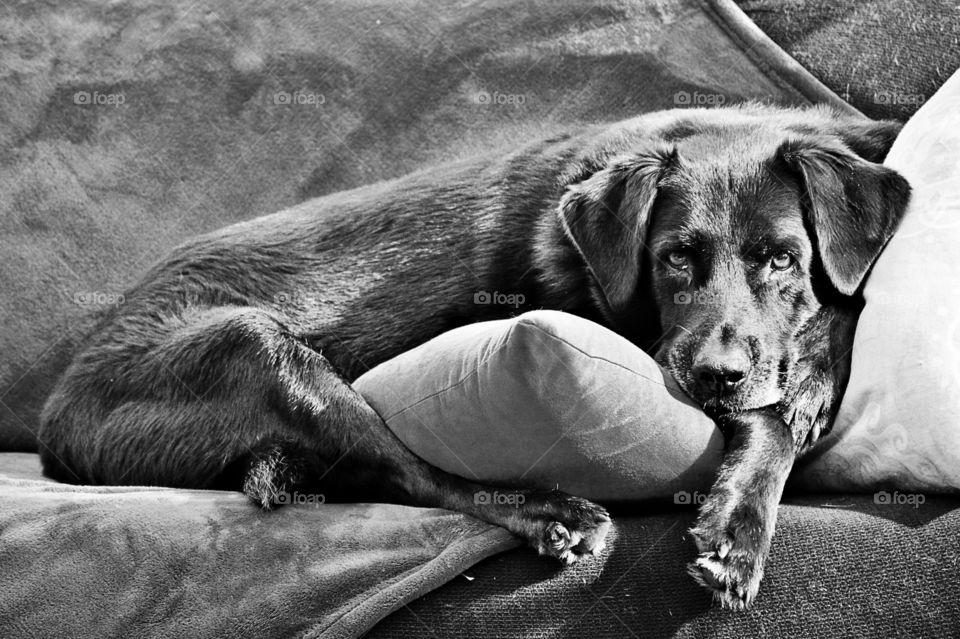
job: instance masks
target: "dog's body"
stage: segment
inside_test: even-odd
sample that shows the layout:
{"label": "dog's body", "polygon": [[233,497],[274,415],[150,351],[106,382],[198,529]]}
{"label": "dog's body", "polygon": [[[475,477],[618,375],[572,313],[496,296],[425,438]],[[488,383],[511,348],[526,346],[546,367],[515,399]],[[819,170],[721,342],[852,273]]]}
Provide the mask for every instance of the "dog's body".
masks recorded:
{"label": "dog's body", "polygon": [[[730,433],[730,450],[694,533],[702,554],[692,570],[729,605],[743,605],[755,595],[774,525],[776,506],[795,453],[828,427],[846,380],[846,362],[859,305],[855,293],[864,275],[900,219],[909,189],[900,177],[878,165],[898,130],[894,124],[840,119],[826,111],[749,106],[741,109],[664,112],[542,141],[507,155],[487,156],[313,201],[196,239],[178,249],[125,295],[125,303],[103,319],[48,401],[42,420],[42,455],[46,474],[63,481],[241,489],[267,508],[281,491],[321,492],[330,500],[384,500],[457,509],[506,527],[543,552],[568,561],[601,548],[610,522],[604,508],[561,493],[527,492],[523,507],[475,503],[474,494],[487,488],[435,470],[408,451],[347,383],[369,368],[452,328],[540,307],[568,311],[609,326],[651,352]],[[522,294],[524,307],[474,303],[479,290]],[[695,291],[709,294],[708,304],[669,304],[676,295]]]}

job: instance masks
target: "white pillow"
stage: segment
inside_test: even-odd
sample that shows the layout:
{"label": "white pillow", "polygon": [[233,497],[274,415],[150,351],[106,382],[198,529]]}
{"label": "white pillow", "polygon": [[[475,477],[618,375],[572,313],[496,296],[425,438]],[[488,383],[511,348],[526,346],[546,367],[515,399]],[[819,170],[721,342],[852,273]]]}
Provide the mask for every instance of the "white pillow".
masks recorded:
{"label": "white pillow", "polygon": [[587,320],[561,311],[532,311],[511,319],[478,323],[451,330],[370,370],[354,382],[354,386],[384,419],[389,428],[414,452],[433,465],[463,477],[512,486],[563,490],[579,496],[604,501],[629,501],[672,496],[679,503],[689,503],[705,494],[712,482],[723,451],[723,436],[710,420],[648,355],[616,333]]}
{"label": "white pillow", "polygon": [[907,177],[913,188],[913,197],[903,223],[878,260],[865,287],[866,306],[859,322],[854,345],[851,378],[833,430],[795,469],[793,484],[811,490],[873,489],[885,485],[908,491],[942,492],[960,490],[960,72],[956,73],[905,125],[884,163]]}

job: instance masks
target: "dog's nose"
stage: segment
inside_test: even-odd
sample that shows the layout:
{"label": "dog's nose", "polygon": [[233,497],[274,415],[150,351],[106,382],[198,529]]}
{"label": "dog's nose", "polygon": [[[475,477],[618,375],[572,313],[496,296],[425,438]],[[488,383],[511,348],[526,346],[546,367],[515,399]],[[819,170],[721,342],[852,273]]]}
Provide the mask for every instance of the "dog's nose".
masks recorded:
{"label": "dog's nose", "polygon": [[746,353],[735,349],[723,349],[714,352],[704,353],[697,357],[691,372],[702,392],[713,395],[724,395],[733,393],[741,384],[749,372],[750,364]]}

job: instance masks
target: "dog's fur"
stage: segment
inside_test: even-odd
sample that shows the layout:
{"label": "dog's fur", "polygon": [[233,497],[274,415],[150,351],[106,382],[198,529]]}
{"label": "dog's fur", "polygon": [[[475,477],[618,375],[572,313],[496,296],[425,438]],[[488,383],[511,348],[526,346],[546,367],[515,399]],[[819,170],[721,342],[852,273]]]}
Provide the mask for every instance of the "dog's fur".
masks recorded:
{"label": "dog's fur", "polygon": [[317,200],[198,238],[178,248],[125,295],[125,302],[101,321],[48,400],[42,419],[42,458],[47,475],[66,482],[242,489],[264,508],[275,506],[284,491],[320,492],[332,500],[383,500],[458,509],[510,529],[542,552],[569,562],[601,548],[611,521],[603,507],[557,492],[526,491],[523,506],[477,503],[474,495],[488,487],[449,475],[424,463],[402,445],[348,383],[369,368],[458,325],[513,315],[515,307],[474,304],[475,292],[496,291],[524,295],[526,309],[561,309],[607,325],[648,350],[729,434],[729,450],[693,533],[701,554],[690,571],[726,605],[746,606],[756,593],[775,524],[776,507],[794,457],[829,427],[846,381],[861,282],[905,211],[908,183],[880,163],[900,128],[897,124],[842,117],[825,109],[786,109],[749,104],[739,108],[661,112],[536,142],[507,155],[494,154]]}

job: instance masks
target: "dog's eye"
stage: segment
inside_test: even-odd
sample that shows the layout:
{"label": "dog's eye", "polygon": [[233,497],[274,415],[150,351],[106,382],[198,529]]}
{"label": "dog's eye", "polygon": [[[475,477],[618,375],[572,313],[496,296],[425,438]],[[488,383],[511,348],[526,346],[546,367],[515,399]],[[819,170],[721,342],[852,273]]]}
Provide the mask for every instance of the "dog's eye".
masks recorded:
{"label": "dog's eye", "polygon": [[794,261],[793,257],[789,254],[784,252],[785,253],[778,253],[771,258],[770,265],[772,269],[780,271],[788,269],[793,265]]}
{"label": "dog's eye", "polygon": [[679,269],[683,269],[687,267],[689,262],[687,254],[681,251],[671,251],[667,256],[667,261],[672,268]]}

